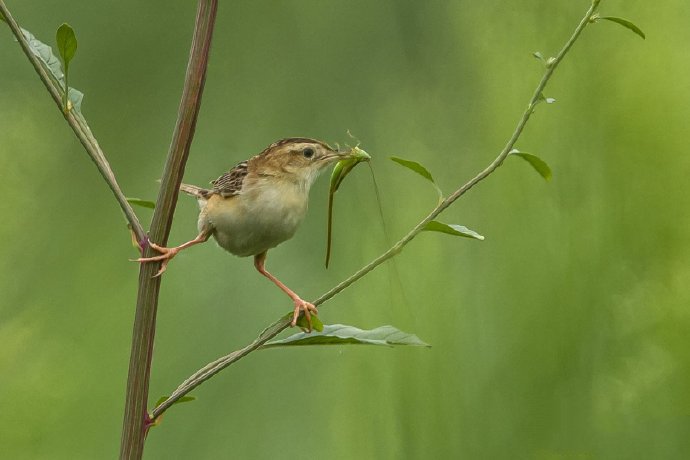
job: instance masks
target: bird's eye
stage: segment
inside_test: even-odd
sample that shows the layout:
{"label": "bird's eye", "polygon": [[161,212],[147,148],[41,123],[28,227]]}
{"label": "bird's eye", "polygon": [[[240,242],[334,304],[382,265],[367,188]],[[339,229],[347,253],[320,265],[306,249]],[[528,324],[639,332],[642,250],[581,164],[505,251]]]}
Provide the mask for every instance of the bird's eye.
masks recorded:
{"label": "bird's eye", "polygon": [[303,151],[303,156],[306,158],[311,158],[314,156],[315,152],[313,148],[305,148]]}

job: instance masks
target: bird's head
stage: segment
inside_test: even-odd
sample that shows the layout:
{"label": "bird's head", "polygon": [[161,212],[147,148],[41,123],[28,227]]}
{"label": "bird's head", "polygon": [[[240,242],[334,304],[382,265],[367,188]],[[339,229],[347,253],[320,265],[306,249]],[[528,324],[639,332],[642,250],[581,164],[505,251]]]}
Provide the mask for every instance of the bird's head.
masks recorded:
{"label": "bird's head", "polygon": [[296,182],[309,188],[320,173],[328,166],[340,160],[348,158],[351,154],[349,150],[341,152],[332,148],[327,144],[318,140],[307,138],[287,138],[276,142],[267,147],[263,152],[253,159],[260,174],[263,170],[266,175],[272,175]]}

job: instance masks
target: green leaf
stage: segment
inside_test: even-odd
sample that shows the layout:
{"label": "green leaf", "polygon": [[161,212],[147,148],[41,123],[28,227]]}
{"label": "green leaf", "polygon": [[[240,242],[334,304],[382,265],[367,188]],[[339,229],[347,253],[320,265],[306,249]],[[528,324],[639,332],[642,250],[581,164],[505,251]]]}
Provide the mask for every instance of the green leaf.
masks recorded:
{"label": "green leaf", "polygon": [[434,180],[431,174],[424,166],[417,162],[396,157],[393,156],[389,158],[395,162],[402,166],[407,168],[415,172],[423,177],[432,183],[437,193],[439,198],[439,202],[441,202],[443,198],[443,193]]}
{"label": "green leaf", "polygon": [[35,36],[25,29],[21,29],[25,39],[26,39],[33,54],[41,60],[45,67],[52,75],[57,82],[63,83],[64,88],[64,74],[59,59],[54,54],[51,47],[35,38]]}
{"label": "green leaf", "polygon": [[345,345],[349,344],[364,345],[395,346],[400,345],[430,347],[430,345],[420,340],[416,335],[403,332],[391,326],[382,326],[372,330],[364,330],[351,326],[335,324],[324,326],[323,332],[305,333],[298,333],[284,339],[269,342],[261,348],[270,348],[282,346],[327,345]]}
{"label": "green leaf", "polygon": [[73,107],[69,98],[71,92],[68,84],[69,78],[69,65],[76,52],[77,46],[77,41],[73,29],[67,23],[63,23],[58,29],[56,35],[56,40],[58,45],[58,49],[63,61],[65,69],[64,74],[64,88],[65,92],[63,98],[63,109],[65,113],[69,112]]}
{"label": "green leaf", "polygon": [[551,104],[555,102],[556,100],[555,98],[547,97],[545,97],[543,93],[540,93],[537,100],[537,103],[544,102],[548,103],[546,104]]}
{"label": "green leaf", "polygon": [[64,22],[57,30],[56,37],[59,52],[64,62],[66,73],[72,59],[74,58],[77,48],[77,40],[74,31],[70,25]]}
{"label": "green leaf", "polygon": [[436,184],[430,172],[423,166],[419,163],[414,161],[408,160],[392,156],[394,157],[390,157],[391,160],[413,171],[425,178],[434,184]]}
{"label": "green leaf", "polygon": [[84,95],[83,93],[79,91],[72,87],[69,87],[69,93],[70,109],[73,109],[80,113],[81,111],[81,106]]}
{"label": "green leaf", "polygon": [[423,231],[431,231],[440,232],[453,235],[458,236],[480,240],[485,240],[484,236],[481,235],[476,232],[465,227],[460,225],[454,224],[447,224],[440,222],[436,221],[432,221],[427,223],[423,229]]}
{"label": "green leaf", "polygon": [[625,19],[617,17],[607,16],[601,17],[600,15],[599,19],[607,20],[618,24],[630,30],[639,36],[643,39],[647,39],[644,33],[641,29],[631,22]]}
{"label": "green leaf", "polygon": [[545,180],[550,181],[552,177],[552,172],[550,168],[547,163],[537,156],[529,153],[521,152],[517,149],[513,149],[510,153],[511,154],[522,158],[530,164]]}
{"label": "green leaf", "polygon": [[[196,397],[192,396],[183,396],[172,404],[173,406],[178,404],[196,400]],[[159,416],[152,420],[152,426],[158,426],[161,424],[162,420],[164,414],[159,415]],[[169,398],[169,396],[161,396],[158,400],[154,406],[154,408],[157,407]]]}
{"label": "green leaf", "polygon": [[137,198],[126,198],[126,199],[130,204],[139,206],[152,209],[155,209],[155,204],[153,201],[145,200]]}
{"label": "green leaf", "polygon": [[537,51],[532,53],[533,57],[534,57],[539,60],[545,63],[546,61],[541,52]]}
{"label": "green leaf", "polygon": [[[312,314],[311,316],[312,330],[319,332],[323,331],[324,325],[318,317],[317,315]],[[299,316],[299,317],[295,325],[306,330],[310,327],[307,321],[306,316],[303,314]],[[290,318],[292,318],[293,313],[286,315]]]}
{"label": "green leaf", "polygon": [[[192,401],[197,399],[196,397],[192,396],[183,396],[172,404],[174,405],[178,404]],[[167,396],[161,396],[157,401],[154,406],[154,408],[159,406],[162,403],[167,400],[170,396],[169,395]]]}
{"label": "green leaf", "polygon": [[[52,48],[39,40],[28,30],[21,28],[22,33],[27,42],[32,53],[40,60],[42,65],[52,78],[57,85],[64,89],[66,86],[65,76],[59,59],[53,52]],[[84,94],[76,89],[70,87],[69,92],[69,101],[72,109],[81,114],[81,105]],[[83,124],[88,127],[85,120],[81,119]]]}

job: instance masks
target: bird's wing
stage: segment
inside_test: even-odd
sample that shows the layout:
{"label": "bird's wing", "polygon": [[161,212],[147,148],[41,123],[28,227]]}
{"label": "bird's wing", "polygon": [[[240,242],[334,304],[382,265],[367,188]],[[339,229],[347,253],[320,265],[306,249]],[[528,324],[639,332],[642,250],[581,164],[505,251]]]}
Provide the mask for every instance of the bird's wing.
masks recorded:
{"label": "bird's wing", "polygon": [[213,185],[213,192],[219,194],[224,197],[228,197],[236,195],[241,191],[243,181],[248,172],[248,165],[247,160],[238,164],[230,170],[215,180],[210,183]]}

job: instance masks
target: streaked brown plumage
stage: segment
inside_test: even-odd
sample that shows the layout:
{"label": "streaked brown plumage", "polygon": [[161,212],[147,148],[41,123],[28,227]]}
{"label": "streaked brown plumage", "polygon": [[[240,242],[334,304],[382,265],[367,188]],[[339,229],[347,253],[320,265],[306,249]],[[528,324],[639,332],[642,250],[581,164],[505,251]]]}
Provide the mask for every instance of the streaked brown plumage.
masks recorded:
{"label": "streaked brown plumage", "polygon": [[180,250],[207,241],[212,235],[221,247],[233,254],[241,257],[254,256],[254,263],[257,270],[272,281],[292,299],[295,305],[292,326],[296,324],[300,312],[304,312],[311,330],[311,314],[317,314],[316,306],[302,299],[265,269],[264,264],[268,250],[291,238],[306,214],[310,187],[320,172],[330,164],[348,157],[349,152],[337,152],[323,142],[307,138],[287,138],[273,143],[258,155],[240,163],[211,183],[213,188],[206,189],[191,185],[182,184],[180,190],[196,197],[201,208],[198,223],[199,235],[194,239],[177,247],[167,248],[151,243],[151,247],[160,252],[160,256],[136,259],[141,262],[162,261],[157,277],[166,270],[168,263]]}

